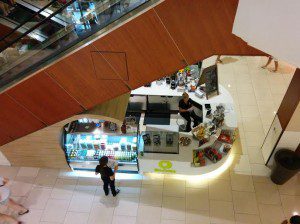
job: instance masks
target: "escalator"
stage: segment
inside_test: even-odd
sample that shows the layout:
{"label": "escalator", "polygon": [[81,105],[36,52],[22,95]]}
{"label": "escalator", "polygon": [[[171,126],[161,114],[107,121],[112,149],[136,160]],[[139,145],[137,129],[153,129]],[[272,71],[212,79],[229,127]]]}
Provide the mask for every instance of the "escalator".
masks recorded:
{"label": "escalator", "polygon": [[[42,5],[37,5],[34,1],[28,0],[16,0],[15,4],[6,17],[1,17],[0,22],[5,20],[6,23],[10,22],[10,25],[13,30],[7,34],[0,36],[0,90],[28,75],[41,67],[78,43],[86,39],[90,36],[148,1],[147,0],[70,0],[65,2],[62,0],[53,0]],[[12,57],[10,52],[13,52]]]}

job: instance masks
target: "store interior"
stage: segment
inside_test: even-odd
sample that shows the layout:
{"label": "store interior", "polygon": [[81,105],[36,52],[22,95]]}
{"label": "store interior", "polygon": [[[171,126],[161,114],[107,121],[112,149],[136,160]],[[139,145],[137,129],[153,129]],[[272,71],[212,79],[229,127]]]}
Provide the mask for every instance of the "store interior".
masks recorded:
{"label": "store interior", "polygon": [[[64,148],[67,160],[73,170],[88,170],[93,171],[100,157],[104,155],[119,162],[121,172],[138,172],[142,173],[147,172],[166,173],[170,172],[179,174],[194,175],[209,173],[221,167],[229,159],[232,147],[240,147],[234,143],[238,135],[237,116],[234,110],[233,99],[230,94],[218,81],[218,66],[214,64],[203,68],[203,62],[188,66],[176,72],[172,75],[153,82],[132,91],[123,123],[119,124],[109,121],[90,119],[84,118],[65,125],[64,130]],[[188,114],[195,113],[195,117],[191,117],[193,125],[189,128],[187,121],[179,111],[179,102],[182,98],[183,93],[187,93],[194,104]]]}
{"label": "store interior", "polygon": [[[116,173],[116,184],[122,193],[116,198],[106,197],[99,186],[100,182],[99,177],[92,172],[25,167],[18,167],[0,166],[0,175],[9,177],[12,181],[12,197],[30,207],[30,213],[19,218],[22,222],[43,224],[48,223],[114,223],[132,224],[143,223],[179,224],[218,223],[249,223],[253,224],[276,223],[292,216],[300,213],[299,199],[300,195],[300,176],[297,175],[284,185],[275,186],[270,180],[270,169],[265,166],[260,147],[271,124],[279,105],[294,74],[294,67],[280,61],[278,72],[272,73],[272,66],[268,70],[260,67],[266,63],[267,57],[250,57],[222,56],[223,63],[218,65],[218,76],[219,84],[229,92],[233,99],[233,107],[237,120],[238,134],[234,144],[238,143],[242,147],[233,147],[226,167],[217,173],[197,176],[152,173],[136,174],[130,174]],[[214,64],[216,57],[212,57],[203,61],[203,68]],[[176,124],[178,113],[170,113],[170,124]],[[144,122],[145,112],[140,115],[140,124]],[[192,162],[192,153],[188,161]],[[88,120],[81,120],[84,124]],[[195,146],[191,142],[189,147]],[[177,154],[166,154],[170,156]]]}

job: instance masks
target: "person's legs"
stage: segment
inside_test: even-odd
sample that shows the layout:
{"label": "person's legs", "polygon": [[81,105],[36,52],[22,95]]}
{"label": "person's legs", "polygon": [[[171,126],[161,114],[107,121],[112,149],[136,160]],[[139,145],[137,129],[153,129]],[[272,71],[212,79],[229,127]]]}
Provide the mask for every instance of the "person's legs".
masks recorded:
{"label": "person's legs", "polygon": [[275,68],[273,71],[273,72],[277,72],[278,68],[278,61],[276,60],[274,60]]}
{"label": "person's legs", "polygon": [[20,215],[24,214],[28,212],[28,209],[27,209],[23,206],[19,204],[13,200],[9,198],[6,205],[8,206],[8,208],[12,209],[12,210],[17,212]]}
{"label": "person's legs", "polygon": [[116,194],[115,184],[115,180],[110,180],[110,188],[113,196],[117,195]]}
{"label": "person's legs", "polygon": [[105,193],[106,197],[109,193],[109,189],[108,187],[109,183],[109,180],[105,179],[101,179],[103,180],[103,189]]}
{"label": "person's legs", "polygon": [[14,218],[10,216],[4,214],[0,214],[0,223],[13,224],[17,224],[22,223],[20,222]]}
{"label": "person's legs", "polygon": [[194,127],[198,126],[200,119],[201,118],[197,116],[193,110],[190,115],[193,119],[194,123],[193,127]]}
{"label": "person's legs", "polygon": [[270,57],[269,55],[267,63],[263,66],[260,68],[264,68],[264,69],[271,63],[272,59],[271,55]]}
{"label": "person's legs", "polygon": [[221,59],[221,55],[218,55],[216,60],[216,64],[219,63],[223,63],[223,61]]}
{"label": "person's legs", "polygon": [[184,131],[189,132],[191,129],[191,120],[190,113],[188,112],[184,112],[186,113],[180,113],[181,116],[187,121],[186,130]]}

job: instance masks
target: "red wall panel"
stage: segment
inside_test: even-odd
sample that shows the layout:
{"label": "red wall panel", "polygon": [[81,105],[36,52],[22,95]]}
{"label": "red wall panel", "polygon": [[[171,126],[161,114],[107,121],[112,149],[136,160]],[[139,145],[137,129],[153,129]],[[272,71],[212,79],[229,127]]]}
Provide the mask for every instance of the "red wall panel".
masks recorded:
{"label": "red wall panel", "polygon": [[93,62],[91,53],[97,49],[90,46],[87,46],[61,61],[46,69],[46,72],[50,75],[69,93],[76,99],[80,102],[81,105],[88,109],[102,102],[106,101],[115,97],[123,94],[129,91],[128,87],[120,80],[104,80],[96,75],[94,63],[99,63],[96,67],[98,73],[105,72],[107,77],[109,76],[109,72],[112,72],[112,78],[115,78],[115,74],[111,68],[106,61],[99,58]]}
{"label": "red wall panel", "polygon": [[21,104],[30,111],[42,121],[48,125],[52,124],[67,118],[72,115],[77,114],[83,111],[83,108],[64,90],[49,76],[45,72],[41,72],[36,75],[12,88],[7,93]]}
{"label": "red wall panel", "polygon": [[232,30],[236,9],[238,4],[238,0],[212,0],[208,1],[200,0],[177,0],[175,5],[173,0],[166,0],[154,8],[158,15],[183,54],[190,65],[200,60],[202,60],[212,55],[228,55],[232,54],[237,55],[263,55],[264,53],[249,46],[241,39],[232,34]]}
{"label": "red wall panel", "polygon": [[1,131],[6,133],[6,134],[14,139],[21,137],[40,129],[44,127],[45,127],[45,125],[33,115],[24,108],[17,103],[6,94],[1,94],[0,97],[0,103],[1,107],[0,114],[0,123]]}
{"label": "red wall panel", "polygon": [[5,144],[13,140],[13,139],[9,137],[5,131],[4,129],[3,131],[1,127],[0,129],[0,146]]}
{"label": "red wall panel", "polygon": [[[126,53],[130,87],[136,88],[148,82],[156,79],[162,76],[171,74],[173,72],[187,65],[179,51],[166,30],[154,11],[152,9],[117,29],[100,39],[94,42],[93,44],[99,51],[118,52],[124,52]],[[106,58],[119,73],[124,73],[117,61],[104,55]]]}

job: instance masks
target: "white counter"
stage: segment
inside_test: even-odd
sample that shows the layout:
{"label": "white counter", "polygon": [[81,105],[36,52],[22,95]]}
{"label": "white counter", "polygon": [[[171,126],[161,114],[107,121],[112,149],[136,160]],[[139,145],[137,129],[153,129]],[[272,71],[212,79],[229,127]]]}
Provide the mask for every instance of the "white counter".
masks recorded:
{"label": "white counter", "polygon": [[[198,148],[198,141],[192,140],[192,143],[188,147],[179,146],[179,154],[150,153],[144,153],[144,157],[139,155],[139,164],[140,172],[175,173],[189,175],[197,175],[209,173],[221,167],[226,163],[230,156],[230,154],[224,155],[222,159],[216,163],[212,163],[209,159],[206,158],[206,166],[200,167],[194,167],[191,165],[193,154],[193,150]],[[203,106],[203,122],[207,121],[205,108],[204,104],[210,104],[213,112],[218,104],[223,104],[225,108],[225,121],[224,127],[235,128],[237,127],[237,119],[233,105],[233,100],[230,94],[223,86],[219,85],[219,95],[213,96],[207,100],[206,98],[198,98],[193,91],[189,93],[190,98]],[[157,96],[166,96],[181,97],[183,92],[178,92],[177,89],[173,90],[165,82],[161,85],[158,85],[153,81],[151,87],[141,87],[131,92],[134,95]],[[149,125],[150,130],[151,129],[166,131],[177,131],[179,126],[173,127],[175,125]],[[180,136],[188,136],[192,139],[191,133],[180,133]],[[162,168],[161,164],[165,164],[168,169]]]}
{"label": "white counter", "polygon": [[[161,85],[157,85],[156,82],[152,82],[151,87],[145,87],[143,86],[139,88],[132,91],[131,94],[136,95],[160,96],[176,96],[181,97],[183,92],[178,92],[177,89],[173,90],[170,87],[170,85],[165,83],[165,82]],[[207,100],[205,97],[201,99],[199,97],[195,96],[195,93],[191,92],[189,94],[191,99],[199,103],[200,104],[209,104],[207,103],[216,104],[222,103],[227,104],[233,104],[233,100],[229,92],[221,85],[219,85],[219,92],[220,94],[212,97]]]}

